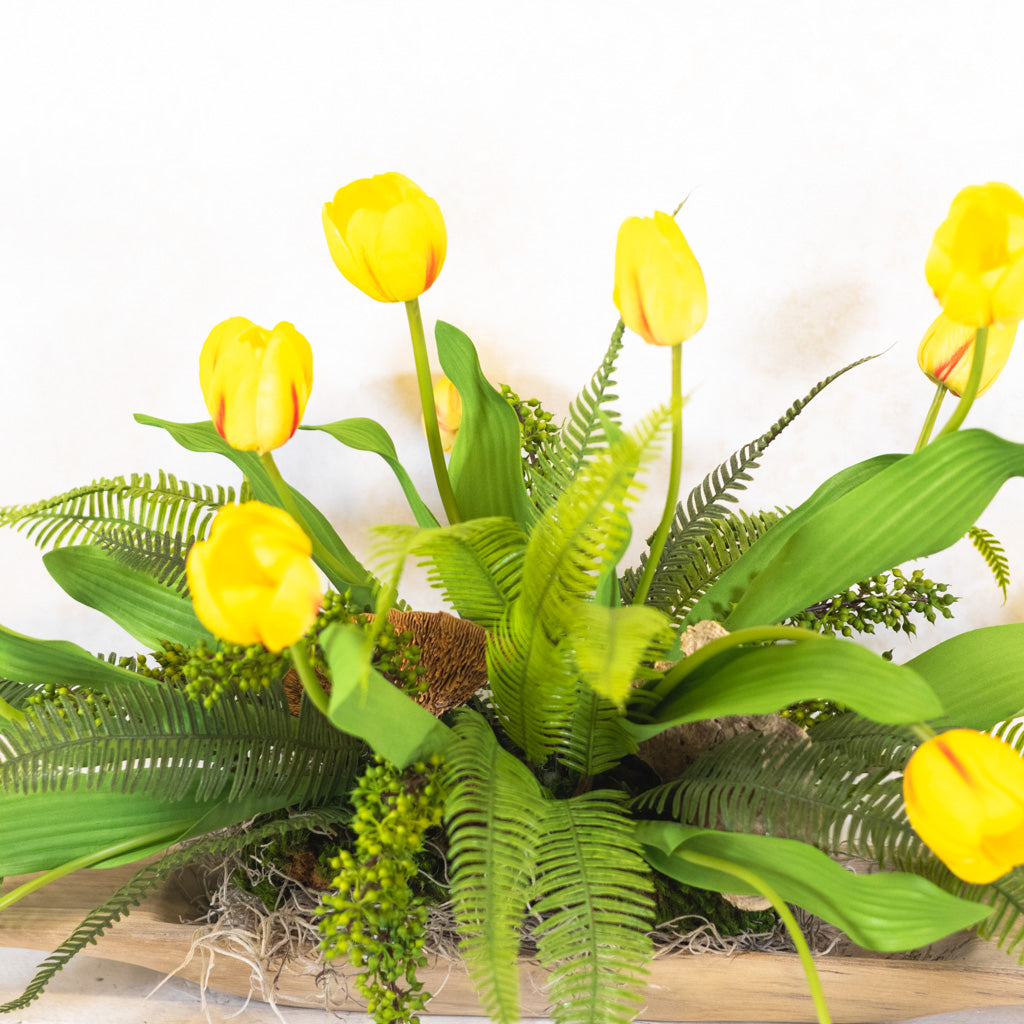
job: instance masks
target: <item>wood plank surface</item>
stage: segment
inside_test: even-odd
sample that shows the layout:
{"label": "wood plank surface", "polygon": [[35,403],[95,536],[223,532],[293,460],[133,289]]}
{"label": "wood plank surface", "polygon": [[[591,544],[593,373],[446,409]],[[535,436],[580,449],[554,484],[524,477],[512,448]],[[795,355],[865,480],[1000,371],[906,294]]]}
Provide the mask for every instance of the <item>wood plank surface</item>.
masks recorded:
{"label": "wood plank surface", "polygon": [[[900,1021],[912,1016],[1004,1005],[1024,1004],[1024,969],[989,943],[968,944],[958,958],[939,962],[831,956],[816,960],[835,1024]],[[654,961],[642,1020],[814,1021],[814,1014],[797,957],[789,954],[746,953],[734,955],[675,955]],[[247,995],[253,978],[250,966],[229,952],[199,953],[182,967],[194,937],[205,929],[181,921],[190,909],[184,895],[167,887],[150,898],[83,953],[147,967],[203,983],[218,991]],[[0,947],[38,949],[46,954],[57,947],[81,920],[133,874],[138,865],[80,872],[35,892],[0,915]],[[444,961],[432,965],[422,974],[427,989],[435,993],[429,1009],[441,1014],[476,1014],[481,1012],[462,964]],[[316,977],[294,975],[284,970],[274,979],[278,1003],[299,1006],[330,1005],[343,1011],[363,1008],[349,996],[344,978],[323,988]],[[544,972],[535,966],[523,965],[523,1015],[545,1016]],[[5,892],[26,879],[10,878],[3,887]]]}

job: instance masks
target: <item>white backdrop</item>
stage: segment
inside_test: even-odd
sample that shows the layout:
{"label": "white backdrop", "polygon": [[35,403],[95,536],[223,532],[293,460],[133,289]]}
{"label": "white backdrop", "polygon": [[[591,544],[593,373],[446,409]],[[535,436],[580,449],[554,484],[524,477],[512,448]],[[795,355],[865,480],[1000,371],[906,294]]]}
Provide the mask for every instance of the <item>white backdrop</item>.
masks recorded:
{"label": "white backdrop", "polygon": [[[316,380],[306,422],[369,414],[388,425],[406,464],[436,509],[420,428],[403,310],[371,302],[341,278],[329,258],[320,225],[320,205],[351,178],[400,169],[440,201],[449,231],[448,264],[422,302],[425,321],[450,320],[475,338],[488,375],[539,397],[560,415],[599,362],[617,315],[610,298],[615,233],[624,216],[668,209],[692,192],[680,223],[705,271],[711,305],[706,327],[684,347],[685,490],[766,427],[819,379],[858,356],[890,350],[829,388],[768,451],[748,505],[798,504],[827,474],[874,453],[912,448],[934,388],[915,367],[916,344],[938,310],[923,277],[924,255],[953,195],[966,184],[1002,179],[1024,191],[1024,89],[1021,84],[1021,24],[1006,23],[1007,3],[886,2],[519,2],[511,6],[454,2],[278,3],[22,2],[6,3],[0,16],[4,159],[0,161],[0,250],[4,360],[0,386],[8,440],[0,448],[0,505],[31,502],[101,476],[166,469],[186,480],[236,482],[232,466],[180,450],[161,432],[133,424],[136,410],[183,421],[205,416],[196,373],[199,347],[215,322],[239,314],[266,326],[290,320],[314,345]],[[324,436],[299,434],[277,457],[288,479],[322,505],[356,553],[366,556],[371,523],[407,518],[393,478],[370,455],[348,452]],[[23,632],[129,654],[136,645],[96,613],[77,606],[49,580],[31,543],[11,532],[0,536],[0,623]],[[923,632],[910,651],[971,626],[1019,620],[1024,612],[1021,484],[1014,479],[980,520],[1004,542],[1018,576],[1005,606],[980,558],[965,546],[928,562],[929,572],[965,598],[951,627]],[[631,422],[668,396],[668,355],[633,336],[618,374],[625,418]],[[1024,357],[1018,353],[967,422],[1023,441]],[[645,537],[657,520],[663,494],[654,482],[635,529]]]}

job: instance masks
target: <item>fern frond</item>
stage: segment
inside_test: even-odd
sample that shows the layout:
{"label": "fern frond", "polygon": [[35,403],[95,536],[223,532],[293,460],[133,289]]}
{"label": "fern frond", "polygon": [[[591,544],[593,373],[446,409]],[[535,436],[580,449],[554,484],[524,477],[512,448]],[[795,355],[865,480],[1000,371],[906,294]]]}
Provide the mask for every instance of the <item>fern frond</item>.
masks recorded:
{"label": "fern frond", "polygon": [[[732,513],[724,513],[723,517],[682,522],[677,517],[671,528],[659,566],[648,593],[646,604],[661,610],[678,626],[703,593],[718,577],[730,565],[780,520],[783,510],[764,510],[752,515],[738,509]],[[640,569],[627,571],[619,582],[625,600],[631,602],[641,577],[646,558],[642,555]]]}
{"label": "fern frond", "polygon": [[967,535],[974,546],[982,556],[994,576],[996,584],[1002,592],[1005,604],[1010,580],[1009,562],[1005,550],[998,540],[987,530],[975,525],[970,528]]}
{"label": "fern frond", "polygon": [[276,795],[294,803],[330,798],[352,778],[358,755],[358,742],[334,729],[322,715],[309,714],[296,718],[290,715],[283,687],[278,683],[259,693],[238,693],[234,699],[217,701],[208,707],[171,687],[157,683],[146,687],[111,687],[104,700],[91,704],[89,715],[78,715],[73,693],[32,708],[27,724],[1,723],[0,790],[11,793],[109,786],[113,791],[154,795],[169,802],[191,795],[197,800],[238,799],[248,796]]}
{"label": "fern frond", "polygon": [[451,897],[462,938],[461,951],[485,1012],[498,1024],[512,1024],[519,1020],[519,975],[517,963],[522,922],[525,916],[534,874],[534,851],[539,837],[538,816],[545,796],[540,786],[523,764],[499,746],[489,723],[475,711],[461,711],[453,727],[454,741],[447,749],[444,776],[446,789],[445,820],[450,842]]}
{"label": "fern frond", "polygon": [[559,754],[562,763],[585,777],[593,778],[611,770],[627,755],[636,752],[636,741],[625,731],[623,714],[612,702],[599,696],[590,686],[581,685],[574,701],[567,737]]}
{"label": "fern frond", "polygon": [[203,857],[212,856],[222,857],[252,849],[269,840],[283,837],[295,832],[331,828],[347,821],[351,813],[349,808],[325,806],[289,817],[273,820],[243,832],[217,833],[197,839],[163,856],[159,861],[145,865],[103,903],[91,912],[63,943],[40,964],[36,974],[19,997],[0,1006],[0,1014],[24,1009],[40,996],[54,976],[78,953],[88,945],[94,943],[111,927],[142,902],[151,891],[168,879],[173,872]]}
{"label": "fern frond", "polygon": [[[732,492],[744,490],[766,449],[821,391],[841,376],[876,356],[868,356],[853,362],[817,383],[803,398],[797,399],[781,417],[762,435],[741,448],[709,474],[690,493],[685,503],[679,504],[651,591],[653,592],[658,580],[672,565],[687,561],[687,555],[697,539],[710,531],[712,521],[721,519],[731,514],[723,502],[736,502],[739,498]],[[622,582],[623,592],[630,601],[641,577],[648,556],[643,554],[639,568],[626,572]],[[668,611],[666,605],[658,604],[649,593],[647,602]],[[679,618],[674,612],[670,612],[675,620]]]}
{"label": "fern frond", "polygon": [[577,618],[579,603],[592,599],[599,577],[616,564],[628,541],[630,529],[628,511],[637,496],[636,474],[651,455],[652,446],[665,420],[665,410],[658,411],[630,435],[623,434],[585,468],[558,501],[534,525],[526,551],[520,592],[488,639],[488,666],[494,702],[504,728],[532,761],[539,761],[566,743],[577,692],[577,677],[572,652],[565,640]]}
{"label": "fern frond", "polygon": [[96,544],[112,555],[115,561],[131,569],[143,572],[170,588],[183,595],[187,594],[186,564],[188,553],[195,541],[194,535],[183,540],[181,533],[169,534],[139,526],[131,527],[109,526],[95,530]]}
{"label": "fern frond", "polygon": [[50,499],[27,505],[0,508],[0,526],[9,526],[24,532],[42,549],[93,542],[102,531],[143,527],[151,532],[200,538],[205,536],[211,520],[221,506],[236,501],[235,489],[180,482],[172,475],[161,471],[155,484],[149,474],[98,480]]}
{"label": "fern frond", "polygon": [[1010,874],[986,886],[969,889],[963,893],[964,897],[982,901],[993,907],[993,913],[978,926],[978,932],[983,938],[993,940],[1008,953],[1017,953],[1019,963],[1024,963],[1024,951],[1020,948],[1024,940],[1024,872],[1018,867]]}
{"label": "fern frond", "polygon": [[651,878],[633,836],[633,824],[624,811],[621,795],[608,791],[591,791],[564,801],[549,800],[543,805],[536,854],[537,871],[535,912],[542,917],[536,933],[540,962],[551,971],[549,987],[556,1024],[627,1024],[639,1009],[652,946],[647,934],[653,926],[654,907]]}
{"label": "fern frond", "polygon": [[428,582],[440,591],[460,616],[489,628],[499,621],[509,602],[518,596],[527,536],[514,520],[496,517],[474,519],[446,527],[422,530],[408,525],[383,527],[379,532],[387,547],[378,547],[377,552],[384,555],[390,549],[395,557],[419,556],[419,565],[426,566]]}
{"label": "fern frond", "polygon": [[922,843],[905,818],[900,774],[914,746],[913,740],[896,732],[865,731],[851,714],[843,725],[833,719],[823,740],[807,740],[750,733],[735,737],[708,752],[675,780],[641,795],[635,805],[668,814],[682,822],[732,831],[755,832],[805,841],[829,853],[846,853],[933,875],[948,874]]}
{"label": "fern frond", "polygon": [[541,449],[531,470],[531,496],[538,509],[543,512],[553,506],[559,497],[579,474],[587,461],[608,445],[607,424],[619,424],[619,416],[610,404],[618,398],[609,390],[615,386],[613,375],[617,358],[623,344],[624,322],[620,320],[613,333],[603,361],[587,385],[570,405],[567,419],[552,442]]}

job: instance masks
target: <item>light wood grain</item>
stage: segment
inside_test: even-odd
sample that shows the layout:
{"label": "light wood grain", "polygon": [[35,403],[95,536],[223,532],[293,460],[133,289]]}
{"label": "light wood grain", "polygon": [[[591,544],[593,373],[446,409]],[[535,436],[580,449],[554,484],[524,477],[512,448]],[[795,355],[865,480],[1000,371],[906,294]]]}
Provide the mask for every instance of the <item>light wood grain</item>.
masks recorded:
{"label": "light wood grain", "polygon": [[[990,944],[974,943],[957,960],[933,962],[830,956],[816,961],[836,1024],[870,1021],[889,1022],[932,1013],[1024,1003],[1024,970]],[[814,1021],[814,1016],[798,960],[792,955],[748,953],[728,957],[716,955],[677,955],[654,962],[645,1006],[640,1016],[646,1020]],[[38,949],[47,953],[58,946],[73,928],[135,871],[137,866],[82,872],[41,889],[0,915],[0,947]],[[189,909],[184,896],[166,888],[137,908],[83,955],[99,956],[168,973],[179,968],[199,928],[180,922]],[[429,1009],[442,1014],[475,1014],[481,1012],[462,964],[432,964],[422,980],[435,995]],[[198,955],[178,975],[225,992],[248,995],[252,978],[248,965],[219,953],[211,963]],[[313,977],[296,977],[285,971],[277,979],[277,1002],[288,1005],[322,1005],[327,998],[337,1010],[363,1008],[346,994],[344,982],[324,992]],[[541,1016],[546,1013],[543,970],[523,965],[523,1014]],[[5,891],[24,880],[11,878],[4,884]]]}

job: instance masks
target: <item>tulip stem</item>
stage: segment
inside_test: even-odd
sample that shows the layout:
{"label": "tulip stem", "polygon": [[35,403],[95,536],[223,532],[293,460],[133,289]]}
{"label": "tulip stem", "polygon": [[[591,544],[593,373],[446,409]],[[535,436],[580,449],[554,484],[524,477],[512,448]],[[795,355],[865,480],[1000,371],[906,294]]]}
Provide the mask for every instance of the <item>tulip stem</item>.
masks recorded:
{"label": "tulip stem", "polygon": [[672,440],[670,474],[664,510],[650,547],[640,582],[633,596],[633,604],[640,605],[644,603],[662,555],[670,528],[676,511],[681,475],[683,440],[682,429],[681,360],[682,344],[672,346]]}
{"label": "tulip stem", "polygon": [[940,431],[939,436],[953,432],[959,428],[966,416],[977,395],[980,386],[986,354],[988,331],[987,325],[977,328],[974,344],[972,348],[971,365],[968,380],[959,402],[950,418]]}
{"label": "tulip stem", "polygon": [[352,579],[352,574],[317,539],[302,513],[289,486],[281,474],[270,451],[261,453],[260,459],[269,476],[284,510],[288,512],[311,541],[313,557],[325,570],[329,576],[333,577],[335,583]]}
{"label": "tulip stem", "polygon": [[449,524],[454,524],[461,521],[444,454],[433,394],[430,366],[418,298],[405,302],[412,343],[418,388],[432,467],[438,490]]}
{"label": "tulip stem", "polygon": [[732,862],[688,850],[684,847],[674,854],[679,858],[709,869],[733,876],[752,888],[770,902],[789,932],[800,959],[815,1008],[819,1024],[831,1024],[831,1019],[825,1000],[822,985],[806,940],[790,909],[775,890],[758,874]]}
{"label": "tulip stem", "polygon": [[914,450],[915,453],[923,449],[928,443],[941,405],[947,391],[945,384],[939,383],[937,389],[930,406],[918,440]]}
{"label": "tulip stem", "polygon": [[289,652],[293,665],[300,680],[305,694],[317,709],[326,717],[328,716],[328,698],[311,664],[304,643],[300,640],[289,647]]}

